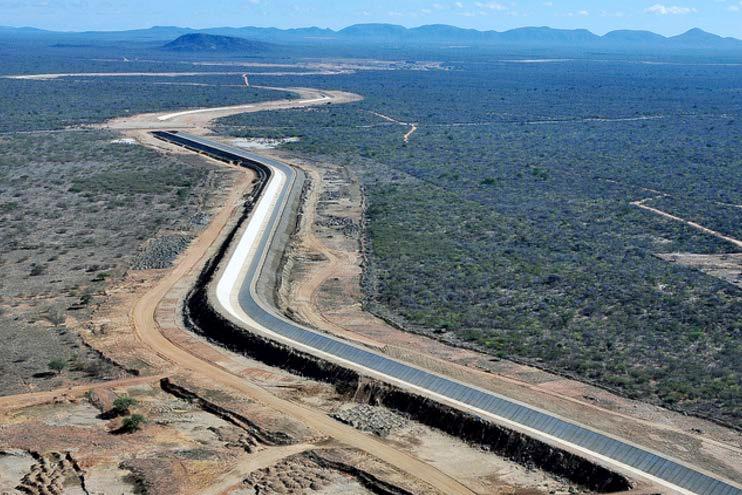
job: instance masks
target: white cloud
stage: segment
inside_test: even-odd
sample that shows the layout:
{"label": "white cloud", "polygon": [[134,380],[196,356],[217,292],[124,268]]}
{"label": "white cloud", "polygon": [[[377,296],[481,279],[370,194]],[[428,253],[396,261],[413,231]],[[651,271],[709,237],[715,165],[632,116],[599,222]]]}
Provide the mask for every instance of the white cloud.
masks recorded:
{"label": "white cloud", "polygon": [[647,13],[662,15],[681,15],[693,13],[699,12],[696,8],[692,7],[671,6],[667,6],[660,4],[656,4],[644,10]]}
{"label": "white cloud", "polygon": [[590,15],[590,12],[586,10],[582,10],[574,12],[570,12],[565,15],[568,17],[586,17]]}
{"label": "white cloud", "polygon": [[604,17],[623,18],[626,14],[622,11],[606,11],[604,10],[600,12],[600,16]]}
{"label": "white cloud", "polygon": [[486,9],[498,11],[503,11],[508,10],[508,7],[498,2],[492,1],[488,2],[475,2],[475,6],[482,9]]}

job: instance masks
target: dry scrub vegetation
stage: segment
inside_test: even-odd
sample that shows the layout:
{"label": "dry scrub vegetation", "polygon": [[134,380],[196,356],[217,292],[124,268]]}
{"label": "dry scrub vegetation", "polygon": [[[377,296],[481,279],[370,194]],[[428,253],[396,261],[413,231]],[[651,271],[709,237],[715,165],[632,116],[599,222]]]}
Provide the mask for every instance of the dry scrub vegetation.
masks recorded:
{"label": "dry scrub vegetation", "polygon": [[[728,280],[660,258],[678,253],[727,257],[737,251],[735,246],[683,224],[639,209],[631,203],[653,197],[652,206],[733,237],[740,234],[740,105],[738,68],[713,71],[702,67],[648,66],[624,61],[598,62],[585,60],[550,64],[519,64],[474,60],[474,55],[443,74],[399,72],[334,77],[333,86],[364,95],[365,100],[349,105],[233,116],[219,121],[222,130],[240,139],[299,137],[282,147],[308,158],[350,166],[362,180],[366,201],[365,286],[366,308],[406,329],[459,345],[589,382],[627,396],[740,427],[742,396],[740,341],[742,292]],[[400,126],[377,115],[418,124],[419,129],[406,144]],[[318,79],[311,86],[331,83]]]}
{"label": "dry scrub vegetation", "polygon": [[93,308],[105,299],[107,289],[129,269],[165,268],[209,218],[204,209],[207,194],[226,183],[229,172],[209,166],[196,157],[168,157],[118,139],[116,135],[95,131],[6,136],[1,139],[3,158],[0,164],[0,264],[4,276],[0,280],[0,329],[5,351],[0,358],[1,394],[53,388],[65,382],[115,377],[125,373],[86,345],[71,327],[85,325]]}

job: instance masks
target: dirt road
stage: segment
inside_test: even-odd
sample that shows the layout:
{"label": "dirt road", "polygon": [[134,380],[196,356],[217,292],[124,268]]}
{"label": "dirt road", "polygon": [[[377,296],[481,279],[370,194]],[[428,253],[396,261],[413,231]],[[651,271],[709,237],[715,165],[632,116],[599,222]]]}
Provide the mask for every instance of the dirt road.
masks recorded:
{"label": "dirt road", "polygon": [[246,475],[258,470],[275,465],[279,461],[293,455],[298,454],[318,447],[309,443],[284,446],[267,447],[256,453],[245,455],[243,460],[238,463],[231,471],[225,474],[219,482],[211,486],[208,490],[203,492],[203,495],[227,495],[244,481]]}
{"label": "dirt road", "polygon": [[703,226],[695,222],[688,220],[682,218],[652,207],[646,205],[646,202],[656,198],[648,198],[643,200],[632,202],[632,205],[668,219],[683,223],[695,229],[723,240],[732,244],[738,248],[742,248],[742,241]]}
{"label": "dirt road", "polygon": [[135,377],[74,386],[40,392],[22,394],[0,397],[0,412],[21,409],[36,404],[45,403],[56,400],[66,400],[79,397],[92,390],[102,389],[125,388],[145,384],[158,382],[168,375],[156,375],[152,376],[141,376]]}
{"label": "dirt road", "polygon": [[[131,310],[130,317],[136,339],[158,356],[173,365],[173,371],[184,370],[230,388],[249,398],[295,419],[342,444],[365,452],[432,487],[442,493],[470,495],[475,493],[461,483],[432,466],[397,449],[393,446],[332,419],[324,413],[275,396],[270,392],[213,363],[166,338],[161,332],[155,318],[157,307],[179,280],[198,268],[204,262],[210,247],[218,240],[224,228],[242,205],[242,199],[252,186],[253,173],[244,169],[238,169],[245,173],[233,189],[225,205],[207,227],[178,259],[173,269],[140,299]],[[306,88],[270,88],[275,90],[295,92],[299,98],[212,109],[187,110],[173,114],[157,113],[138,115],[111,120],[100,127],[121,131],[135,138],[142,144],[163,150],[163,144],[150,136],[146,130],[166,128],[188,128],[192,133],[207,132],[209,123],[214,119],[239,113],[305,107],[314,105],[357,101],[362,98],[355,94],[337,91],[323,91]],[[14,407],[27,401],[51,400],[67,390],[55,390],[25,397],[17,396],[6,397],[1,404]],[[123,381],[121,386],[160,379],[159,375]],[[76,391],[81,393],[95,386],[85,386]],[[117,386],[109,382],[103,382],[100,387]]]}
{"label": "dirt road", "polygon": [[222,367],[207,361],[170,341],[161,334],[155,319],[155,312],[159,303],[176,283],[202,262],[210,246],[217,241],[222,230],[236,210],[240,188],[236,188],[226,207],[222,209],[209,226],[194,242],[179,260],[174,269],[143,297],[138,302],[130,313],[136,337],[160,357],[184,370],[194,373],[231,388],[249,398],[289,416],[314,429],[346,445],[363,451],[399,469],[447,494],[474,494],[467,487],[428,464],[401,452],[390,445],[332,419],[323,413],[275,396],[266,390],[245,380]]}
{"label": "dirt road", "polygon": [[[180,279],[203,263],[210,247],[218,240],[222,231],[237,210],[249,185],[249,180],[243,180],[232,192],[225,206],[178,260],[174,268],[154,287],[137,302],[130,314],[136,338],[160,357],[182,369],[194,373],[239,392],[249,398],[289,416],[343,444],[365,452],[428,484],[442,493],[469,495],[475,493],[461,483],[430,465],[400,451],[388,444],[331,418],[324,413],[281,398],[216,364],[210,362],[169,340],[161,332],[155,318],[155,313],[160,302]],[[169,117],[167,127],[189,127],[193,133],[206,129],[210,121],[216,118],[243,112],[307,106],[320,104],[356,101],[361,97],[350,93],[291,88],[301,96],[301,100],[284,100],[239,107],[218,108],[213,111],[185,111]],[[135,132],[138,137],[142,137],[144,129],[163,128],[161,117],[169,114],[148,114],[115,120],[109,123],[111,129]],[[148,140],[144,144],[158,144]],[[245,172],[251,179],[253,173]]]}
{"label": "dirt road", "polygon": [[256,88],[294,93],[298,98],[255,103],[214,108],[191,109],[177,112],[166,112],[142,114],[114,119],[102,125],[104,128],[122,131],[164,129],[187,129],[193,133],[204,133],[208,131],[208,125],[215,119],[243,113],[296,108],[302,108],[320,105],[348,103],[361,100],[361,96],[351,93],[340,91],[328,91],[309,88],[280,88],[251,86]]}
{"label": "dirt road", "polygon": [[384,114],[376,112],[369,112],[372,114],[389,122],[399,125],[404,126],[410,128],[403,136],[403,140],[405,144],[409,143],[411,137],[418,129],[418,123],[411,123],[400,121]]}
{"label": "dirt road", "polygon": [[[153,77],[166,78],[189,77],[232,76],[243,76],[242,72],[202,72],[107,72],[55,73],[39,74],[7,75],[2,77],[9,79],[20,80],[27,80],[46,81],[71,77]],[[256,75],[269,76],[312,76],[316,75],[329,76],[354,73],[349,70],[316,70],[314,71],[303,71],[299,72],[283,71],[272,71],[252,72]]]}
{"label": "dirt road", "polygon": [[409,143],[409,141],[411,137],[418,129],[417,125],[413,123],[412,123],[409,130],[403,137],[404,144],[405,143]]}

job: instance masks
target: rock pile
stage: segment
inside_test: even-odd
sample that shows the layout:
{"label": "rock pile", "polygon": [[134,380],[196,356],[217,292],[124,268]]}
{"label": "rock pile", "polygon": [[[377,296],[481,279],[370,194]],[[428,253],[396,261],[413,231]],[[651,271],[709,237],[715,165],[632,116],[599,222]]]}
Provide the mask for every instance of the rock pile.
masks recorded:
{"label": "rock pile", "polygon": [[169,235],[160,237],[149,242],[141,253],[137,256],[132,265],[132,269],[137,270],[160,269],[169,268],[172,264],[173,260],[189,245],[190,238],[184,235]]}
{"label": "rock pile", "polygon": [[297,455],[288,458],[273,466],[256,471],[250,474],[244,482],[244,487],[256,494],[295,494],[307,491],[318,491],[327,486],[339,477],[338,473],[320,466],[308,459],[303,455]]}
{"label": "rock pile", "polygon": [[403,427],[407,424],[407,420],[403,417],[383,407],[361,404],[350,407],[344,407],[333,413],[333,417],[338,420],[360,430],[373,433],[381,437],[385,437],[391,433],[395,429]]}
{"label": "rock pile", "polygon": [[318,222],[319,225],[339,230],[347,237],[356,237],[359,232],[359,225],[350,218],[327,215]]}

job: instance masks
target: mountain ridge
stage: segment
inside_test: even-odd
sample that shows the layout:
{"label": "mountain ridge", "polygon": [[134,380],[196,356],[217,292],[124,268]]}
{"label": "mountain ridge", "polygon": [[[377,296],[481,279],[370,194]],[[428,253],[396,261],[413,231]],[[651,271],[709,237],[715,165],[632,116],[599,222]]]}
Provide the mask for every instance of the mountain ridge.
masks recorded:
{"label": "mountain ridge", "polygon": [[77,38],[142,42],[169,41],[187,34],[201,34],[242,38],[262,42],[272,42],[293,43],[320,40],[327,42],[404,44],[420,43],[433,44],[462,43],[486,46],[497,45],[530,45],[591,47],[612,46],[650,46],[658,48],[721,48],[742,49],[742,41],[731,37],[724,37],[695,28],[675,36],[667,37],[650,31],[634,30],[615,30],[600,36],[586,29],[558,29],[545,26],[531,26],[502,31],[483,31],[444,24],[425,25],[409,28],[394,24],[370,23],[366,24],[356,24],[337,30],[315,27],[283,29],[267,27],[220,27],[201,29],[173,26],[154,26],[150,28],[120,31],[55,32],[28,27],[15,27],[0,26],[0,36],[10,36],[48,38]]}

